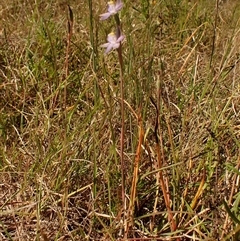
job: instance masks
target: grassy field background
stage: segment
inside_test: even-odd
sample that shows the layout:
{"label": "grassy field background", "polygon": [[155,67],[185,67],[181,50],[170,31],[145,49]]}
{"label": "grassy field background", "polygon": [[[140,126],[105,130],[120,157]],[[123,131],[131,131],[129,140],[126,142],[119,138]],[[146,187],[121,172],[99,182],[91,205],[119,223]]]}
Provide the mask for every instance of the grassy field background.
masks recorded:
{"label": "grassy field background", "polygon": [[[124,144],[126,210],[133,210],[124,214],[122,206],[122,169],[120,159],[120,142],[121,122],[119,68],[117,50],[105,55],[101,44],[105,43],[107,34],[115,28],[113,18],[101,22],[98,16],[106,11],[107,1],[80,0],[76,1],[2,0],[0,6],[0,240],[136,240],[240,240],[239,178],[240,158],[240,66],[240,3],[236,0],[217,1],[201,0],[161,0],[157,1],[139,0],[125,0],[120,15],[125,40],[122,45],[124,66],[125,137]],[[67,24],[70,18],[68,4],[73,12],[73,31],[68,50],[68,31]],[[161,175],[169,200],[171,211],[167,210],[159,175]],[[136,195],[133,202],[130,197],[133,177],[137,178]],[[174,231],[169,223],[169,213],[173,215],[177,227]],[[163,166],[157,165],[160,158]],[[128,230],[123,227],[127,222]]]}

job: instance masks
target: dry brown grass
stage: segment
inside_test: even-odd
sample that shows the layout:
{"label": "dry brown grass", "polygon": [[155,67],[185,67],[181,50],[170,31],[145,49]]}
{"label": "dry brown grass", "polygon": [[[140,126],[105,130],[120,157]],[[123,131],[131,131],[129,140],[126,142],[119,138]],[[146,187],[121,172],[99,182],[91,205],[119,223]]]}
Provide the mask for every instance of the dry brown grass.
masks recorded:
{"label": "dry brown grass", "polygon": [[[92,33],[90,25],[88,1],[66,2],[12,0],[1,3],[0,10],[0,202],[0,240],[121,240],[122,230],[120,143],[119,67],[114,53],[104,57],[100,45],[105,42],[106,35],[114,26],[111,21],[99,22],[98,16],[105,8],[105,2],[93,3]],[[150,1],[125,1],[125,6],[121,13],[123,28],[126,39],[123,45],[125,69],[125,143],[124,156],[127,164],[126,193],[129,200],[128,240],[173,240],[179,237],[183,240],[239,240],[239,166],[240,128],[239,115],[240,111],[239,60],[240,47],[239,30],[240,6],[238,1],[225,1],[217,6],[215,1]],[[67,16],[68,12],[67,2],[74,12],[74,28],[69,51],[69,72],[66,77]],[[170,205],[168,213],[159,178],[161,172]],[[170,209],[177,227],[174,233],[168,220]],[[159,125],[156,133],[157,103],[159,108]],[[161,167],[157,161],[159,157],[163,163]],[[161,86],[158,93],[156,85]],[[160,141],[157,145],[156,134]],[[65,86],[67,99],[64,93]]]}

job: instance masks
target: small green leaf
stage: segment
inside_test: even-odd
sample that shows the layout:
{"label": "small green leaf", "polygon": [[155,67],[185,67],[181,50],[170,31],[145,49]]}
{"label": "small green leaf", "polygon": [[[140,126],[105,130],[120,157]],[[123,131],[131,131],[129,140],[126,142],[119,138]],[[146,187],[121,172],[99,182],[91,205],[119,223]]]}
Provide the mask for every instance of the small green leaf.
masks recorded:
{"label": "small green leaf", "polygon": [[223,203],[226,210],[230,217],[231,217],[232,221],[233,221],[238,224],[240,224],[240,220],[234,215],[234,212],[233,214],[229,207],[227,203],[226,204],[225,200],[223,200]]}

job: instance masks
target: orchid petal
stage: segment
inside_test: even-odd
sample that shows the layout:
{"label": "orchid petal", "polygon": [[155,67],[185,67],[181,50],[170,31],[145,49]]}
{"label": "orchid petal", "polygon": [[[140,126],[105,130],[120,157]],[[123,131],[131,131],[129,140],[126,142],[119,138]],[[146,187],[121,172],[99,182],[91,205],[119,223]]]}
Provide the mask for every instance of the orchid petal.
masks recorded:
{"label": "orchid petal", "polygon": [[105,55],[106,54],[112,50],[112,46],[113,45],[109,44],[105,51]]}
{"label": "orchid petal", "polygon": [[111,43],[114,42],[116,42],[117,41],[116,36],[114,33],[110,33],[109,35],[108,33],[107,41]]}
{"label": "orchid petal", "polygon": [[108,12],[108,13],[101,14],[100,16],[100,20],[105,20],[111,16],[111,13]]}
{"label": "orchid petal", "polygon": [[106,48],[109,46],[109,43],[104,43],[106,44],[102,44],[101,47]]}
{"label": "orchid petal", "polygon": [[105,20],[107,19],[112,15],[118,14],[116,13],[121,10],[123,6],[123,2],[121,0],[117,0],[115,3],[112,1],[108,2],[108,12],[104,13],[100,15],[100,20]]}
{"label": "orchid petal", "polygon": [[117,11],[118,11],[122,9],[123,5],[122,1],[120,0],[119,0],[116,2],[115,9]]}
{"label": "orchid petal", "polygon": [[109,2],[108,5],[108,12],[115,13],[115,10],[116,6],[115,6],[114,2]]}
{"label": "orchid petal", "polygon": [[122,34],[117,40],[118,43],[123,41],[124,37]]}
{"label": "orchid petal", "polygon": [[114,35],[113,31],[112,33],[108,34],[107,39],[108,42],[101,45],[101,47],[102,47],[106,48],[105,53],[106,54],[110,52],[110,51],[114,49],[118,49],[120,46],[121,41],[125,38],[124,37],[122,34],[118,39],[115,33]]}
{"label": "orchid petal", "polygon": [[112,48],[115,49],[119,48],[120,45],[121,44],[116,42],[112,44]]}

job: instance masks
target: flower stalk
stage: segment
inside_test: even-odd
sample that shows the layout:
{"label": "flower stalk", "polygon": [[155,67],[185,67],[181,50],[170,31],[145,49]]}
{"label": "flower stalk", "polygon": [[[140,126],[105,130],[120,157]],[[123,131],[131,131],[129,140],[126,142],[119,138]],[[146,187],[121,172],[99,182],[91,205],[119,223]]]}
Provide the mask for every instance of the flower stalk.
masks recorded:
{"label": "flower stalk", "polygon": [[115,50],[116,49],[118,53],[118,59],[120,67],[120,92],[121,112],[121,126],[120,149],[121,171],[121,188],[122,204],[123,220],[124,238],[127,238],[127,228],[126,209],[127,201],[126,203],[125,184],[126,168],[124,158],[124,135],[125,129],[124,122],[124,67],[122,51],[122,41],[124,40],[124,36],[122,35],[121,26],[121,22],[118,13],[122,8],[123,4],[121,0],[117,0],[115,3],[112,1],[108,2],[108,10],[107,12],[100,15],[100,20],[105,20],[114,15],[114,17],[116,24],[116,34],[112,33],[108,34],[107,41],[109,41],[101,46],[106,49],[104,54],[108,54],[111,50]]}

